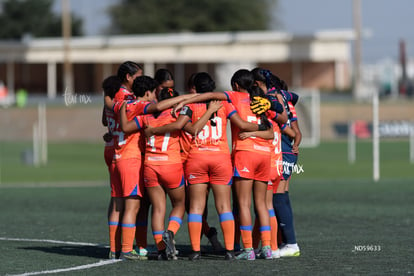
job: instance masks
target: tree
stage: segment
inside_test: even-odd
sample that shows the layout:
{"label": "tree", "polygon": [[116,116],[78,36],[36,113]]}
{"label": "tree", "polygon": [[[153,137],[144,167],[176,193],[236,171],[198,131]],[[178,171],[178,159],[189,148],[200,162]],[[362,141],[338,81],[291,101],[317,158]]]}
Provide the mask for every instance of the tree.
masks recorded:
{"label": "tree", "polygon": [[117,34],[152,33],[163,33],[187,31],[198,32],[231,31],[266,30],[271,28],[272,11],[277,6],[277,0],[177,0],[173,1],[169,0],[122,0],[119,4],[112,6],[109,10],[113,26],[110,32]]}
{"label": "tree", "polygon": [[[28,34],[34,37],[56,37],[62,35],[61,24],[61,17],[52,12],[52,0],[6,0],[2,2],[2,12],[0,15],[0,39],[21,39],[24,35]],[[81,35],[82,24],[82,20],[72,15],[72,35]]]}

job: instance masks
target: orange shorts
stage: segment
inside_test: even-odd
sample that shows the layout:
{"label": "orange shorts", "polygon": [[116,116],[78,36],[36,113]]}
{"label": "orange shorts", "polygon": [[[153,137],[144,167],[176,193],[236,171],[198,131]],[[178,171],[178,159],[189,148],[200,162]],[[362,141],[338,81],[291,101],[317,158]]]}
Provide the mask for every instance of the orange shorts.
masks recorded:
{"label": "orange shorts", "polygon": [[143,197],[144,188],[141,171],[142,169],[142,160],[139,158],[132,158],[130,159],[120,159],[115,162],[115,172],[118,176],[120,180],[122,188],[122,197],[136,196]]}
{"label": "orange shorts", "polygon": [[246,151],[240,150],[242,151],[236,151],[234,155],[234,176],[244,178],[250,179],[267,182],[270,180],[270,154],[261,154],[250,151]]}
{"label": "orange shorts", "polygon": [[180,187],[185,185],[184,173],[182,163],[176,163],[178,164],[158,165],[144,164],[144,183],[145,187],[153,187],[161,185],[165,188],[172,189]]}
{"label": "orange shorts", "polygon": [[231,161],[230,154],[196,154],[190,153],[186,162],[185,166],[186,178],[189,184],[193,184],[208,183],[216,185],[232,185],[232,165]]}
{"label": "orange shorts", "polygon": [[111,193],[111,197],[122,197],[122,186],[121,184],[119,175],[115,172],[115,166],[116,168],[115,162],[113,162],[114,151],[114,147],[105,147],[104,155],[106,166],[107,164],[110,178]]}
{"label": "orange shorts", "polygon": [[282,180],[282,176],[276,176],[278,177],[269,181],[272,183],[272,187],[274,195],[276,192],[277,194],[277,189],[279,185],[281,180]]}
{"label": "orange shorts", "polygon": [[273,185],[272,181],[269,180],[267,183],[267,190],[272,190],[273,192]]}

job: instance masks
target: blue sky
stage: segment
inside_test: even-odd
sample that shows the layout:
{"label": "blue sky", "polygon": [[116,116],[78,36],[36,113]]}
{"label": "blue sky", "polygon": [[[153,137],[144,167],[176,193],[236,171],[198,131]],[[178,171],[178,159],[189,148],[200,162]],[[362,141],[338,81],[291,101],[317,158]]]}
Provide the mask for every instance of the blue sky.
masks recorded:
{"label": "blue sky", "polygon": [[[407,57],[414,57],[414,29],[412,26],[412,22],[414,14],[414,0],[361,0],[362,20],[363,29],[368,30],[370,35],[363,39],[363,47],[362,52],[364,63],[375,63],[376,61],[388,58],[398,61],[398,54],[399,42],[402,38],[406,41]],[[282,25],[282,30],[296,34],[311,34],[320,30],[343,29],[352,29],[353,25],[352,10],[353,0],[279,0],[279,6],[275,13]],[[86,35],[96,35],[101,34],[102,30],[111,23],[105,12],[108,5],[118,2],[117,0],[71,0],[71,3],[73,11],[84,18],[84,26]],[[59,10],[60,0],[56,0],[55,10]]]}

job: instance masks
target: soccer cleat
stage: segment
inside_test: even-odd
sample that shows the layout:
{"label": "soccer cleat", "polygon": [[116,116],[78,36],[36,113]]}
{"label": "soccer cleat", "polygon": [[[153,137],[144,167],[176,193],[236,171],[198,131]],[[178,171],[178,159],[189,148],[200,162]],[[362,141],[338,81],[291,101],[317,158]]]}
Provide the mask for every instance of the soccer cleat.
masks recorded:
{"label": "soccer cleat", "polygon": [[166,246],[166,252],[169,259],[172,259],[177,260],[176,253],[177,252],[175,248],[174,234],[172,231],[168,230],[163,232],[162,238]]}
{"label": "soccer cleat", "polygon": [[224,248],[223,247],[218,240],[218,238],[217,231],[215,227],[211,227],[206,235],[213,248],[213,251],[218,252],[223,251]]}
{"label": "soccer cleat", "polygon": [[300,250],[297,244],[286,244],[284,247],[280,248],[280,256],[283,257],[295,257],[300,256]]}
{"label": "soccer cleat", "polygon": [[256,258],[253,248],[245,248],[243,252],[236,257],[237,260],[255,260]]}
{"label": "soccer cleat", "polygon": [[133,250],[129,252],[121,252],[120,257],[120,259],[125,260],[131,260],[135,261],[142,260],[147,260],[147,257],[145,256],[141,256],[134,250]]}
{"label": "soccer cleat", "polygon": [[145,248],[136,246],[135,251],[141,256],[148,256],[148,252],[149,253],[147,249]]}
{"label": "soccer cleat", "polygon": [[199,251],[192,251],[192,252],[189,256],[189,260],[192,261],[197,261],[201,259],[201,252]]}
{"label": "soccer cleat", "polygon": [[276,259],[280,258],[280,249],[276,249],[278,250],[272,251],[272,259]]}
{"label": "soccer cleat", "polygon": [[158,255],[157,259],[160,260],[169,260],[165,249],[158,251]]}
{"label": "soccer cleat", "polygon": [[262,259],[271,260],[272,258],[272,251],[270,246],[264,246],[264,248],[263,246],[261,250],[260,257]]}
{"label": "soccer cleat", "polygon": [[224,259],[230,261],[235,260],[236,258],[235,254],[233,250],[232,251],[226,250],[225,257]]}

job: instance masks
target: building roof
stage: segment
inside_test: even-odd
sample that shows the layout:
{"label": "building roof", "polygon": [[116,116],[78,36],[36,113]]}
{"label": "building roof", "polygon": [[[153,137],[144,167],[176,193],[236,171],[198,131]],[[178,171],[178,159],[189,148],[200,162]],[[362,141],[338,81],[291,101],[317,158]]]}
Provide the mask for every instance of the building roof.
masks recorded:
{"label": "building roof", "polygon": [[[236,61],[249,62],[275,62],[287,60],[312,60],[316,61],[335,60],[350,60],[350,41],[354,39],[354,33],[349,30],[327,30],[308,35],[295,35],[287,33],[271,31],[251,32],[192,33],[188,32],[169,34],[126,35],[116,36],[72,37],[69,43],[71,61],[75,63],[118,63],[127,60],[133,60],[139,62],[223,62],[227,61],[232,62]],[[39,38],[31,39],[27,37],[21,41],[0,41],[0,61],[9,61],[34,63],[63,62],[65,51],[65,41],[61,38]]]}

